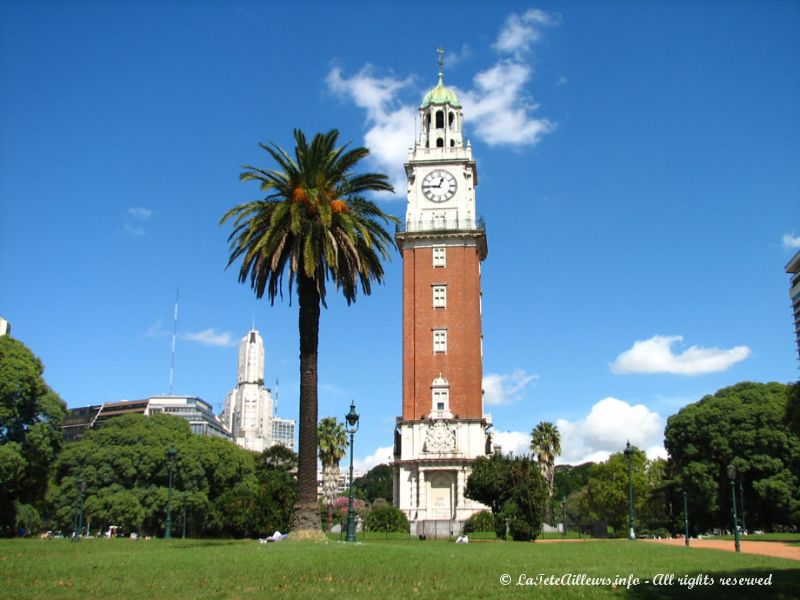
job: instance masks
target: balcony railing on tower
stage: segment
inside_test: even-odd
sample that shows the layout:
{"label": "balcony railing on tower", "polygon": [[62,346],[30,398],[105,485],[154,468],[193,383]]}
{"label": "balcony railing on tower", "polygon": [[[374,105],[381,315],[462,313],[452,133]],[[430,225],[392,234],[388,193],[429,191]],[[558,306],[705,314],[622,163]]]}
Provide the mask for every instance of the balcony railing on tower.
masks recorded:
{"label": "balcony railing on tower", "polygon": [[450,219],[438,218],[413,220],[409,220],[397,226],[397,233],[412,233],[436,231],[437,232],[456,232],[479,231],[485,232],[485,223],[483,217],[478,216],[477,218],[462,218]]}

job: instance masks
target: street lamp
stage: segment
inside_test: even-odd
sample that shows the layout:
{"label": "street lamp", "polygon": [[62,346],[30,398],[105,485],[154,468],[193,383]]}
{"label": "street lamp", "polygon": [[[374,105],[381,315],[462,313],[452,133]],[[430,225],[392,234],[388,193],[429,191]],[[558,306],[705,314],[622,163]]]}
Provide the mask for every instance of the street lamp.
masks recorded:
{"label": "street lamp", "polygon": [[182,527],[182,539],[186,539],[186,521],[187,505],[187,501],[185,491],[183,497],[183,504]]}
{"label": "street lamp", "polygon": [[355,517],[353,493],[353,455],[354,435],[358,429],[359,425],[359,415],[356,413],[354,401],[351,401],[350,412],[344,416],[347,424],[346,431],[350,436],[350,480],[349,493],[348,512],[346,542],[355,542]]}
{"label": "street lamp", "polygon": [[629,513],[629,540],[635,540],[634,517],[633,489],[632,486],[632,459],[634,451],[628,440],[624,452],[624,454],[628,463]]}
{"label": "street lamp", "polygon": [[744,501],[743,490],[743,484],[741,480],[738,482],[740,497],[740,503],[742,526],[742,531],[746,534],[747,531],[745,519],[746,514]]}
{"label": "street lamp", "polygon": [[737,470],[735,465],[731,463],[727,468],[727,474],[730,482],[731,490],[732,511],[734,528],[735,548],[735,552],[740,552],[740,544],[738,524],[736,502],[736,491],[735,486],[737,474]]}
{"label": "street lamp", "polygon": [[563,525],[562,538],[566,538],[567,527],[566,506],[566,497],[563,497],[561,504],[563,517]]}
{"label": "street lamp", "polygon": [[171,509],[172,494],[173,472],[175,460],[177,455],[177,451],[174,447],[170,447],[167,453],[169,464],[168,473],[169,471],[168,486],[168,495],[167,512],[164,539],[171,539],[172,518]]}
{"label": "street lamp", "polygon": [[684,513],[685,535],[685,546],[690,546],[689,532],[688,509],[687,494],[686,490],[682,492],[683,498]]}
{"label": "street lamp", "polygon": [[77,525],[75,534],[72,541],[76,542],[80,541],[83,527],[84,498],[86,490],[86,483],[79,475],[77,481],[78,482],[79,498],[79,506],[77,518]]}

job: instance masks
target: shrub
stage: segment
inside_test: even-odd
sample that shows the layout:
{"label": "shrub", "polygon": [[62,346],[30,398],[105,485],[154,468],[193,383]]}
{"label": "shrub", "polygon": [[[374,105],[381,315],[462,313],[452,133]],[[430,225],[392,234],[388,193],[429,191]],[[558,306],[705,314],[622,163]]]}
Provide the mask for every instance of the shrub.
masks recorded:
{"label": "shrub", "polygon": [[367,515],[365,523],[365,528],[369,531],[396,532],[409,532],[409,523],[407,517],[403,512],[391,505],[384,505],[373,508]]}
{"label": "shrub", "polygon": [[493,516],[490,511],[482,511],[472,515],[466,520],[464,526],[464,533],[480,532],[487,531],[494,531],[495,527],[495,521]]}

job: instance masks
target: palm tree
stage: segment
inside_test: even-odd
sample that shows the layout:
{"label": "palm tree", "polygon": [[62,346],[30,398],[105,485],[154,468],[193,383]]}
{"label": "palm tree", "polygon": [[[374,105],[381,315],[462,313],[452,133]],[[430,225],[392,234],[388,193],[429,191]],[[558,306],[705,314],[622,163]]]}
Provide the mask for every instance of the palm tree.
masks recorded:
{"label": "palm tree", "polygon": [[375,203],[363,197],[367,191],[394,191],[385,175],[377,173],[354,173],[355,166],[370,153],[366,148],[337,147],[338,130],[315,135],[310,145],[302,131],[294,130],[295,145],[294,158],[276,144],[260,145],[277,164],[278,168],[266,170],[245,164],[240,180],[259,182],[265,198],[235,206],[222,217],[221,224],[232,219],[233,230],[228,239],[230,254],[228,266],[241,259],[238,278],[241,283],[248,282],[259,299],[266,293],[273,305],[277,295],[283,296],[284,277],[288,270],[288,293],[296,292],[299,306],[300,368],[298,480],[298,496],[293,529],[320,529],[320,520],[316,501],[317,427],[317,369],[320,305],[326,306],[326,284],[330,279],[349,303],[355,301],[359,284],[364,294],[370,294],[372,281],[381,282],[384,273],[380,258],[388,258],[395,242],[383,226],[398,219],[384,213]]}
{"label": "palm tree", "polygon": [[318,431],[319,459],[322,465],[323,487],[323,497],[325,501],[327,512],[328,530],[332,527],[333,513],[332,508],[336,500],[339,478],[339,463],[346,453],[347,445],[347,438],[343,423],[337,423],[336,417],[325,417],[319,422]]}
{"label": "palm tree", "polygon": [[557,426],[551,422],[543,421],[538,424],[531,432],[531,440],[530,449],[536,454],[542,474],[547,482],[548,487],[549,497],[552,498],[554,491],[554,467],[555,457],[561,454],[560,439],[560,434]]}

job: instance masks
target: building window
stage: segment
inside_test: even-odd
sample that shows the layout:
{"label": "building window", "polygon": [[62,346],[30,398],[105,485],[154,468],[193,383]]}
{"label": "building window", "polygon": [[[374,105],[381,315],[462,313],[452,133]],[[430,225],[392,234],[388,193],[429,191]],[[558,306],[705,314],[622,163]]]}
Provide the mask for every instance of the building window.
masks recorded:
{"label": "building window", "polygon": [[447,299],[446,294],[447,289],[446,285],[433,285],[433,308],[446,308]]}
{"label": "building window", "polygon": [[443,246],[434,246],[433,249],[433,267],[446,267],[446,248]]}
{"label": "building window", "polygon": [[436,113],[436,129],[440,129],[444,127],[444,114],[442,110],[438,110]]}
{"label": "building window", "polygon": [[447,329],[434,329],[433,332],[433,353],[447,353]]}
{"label": "building window", "polygon": [[432,383],[432,407],[434,411],[449,411],[449,382],[440,375]]}

